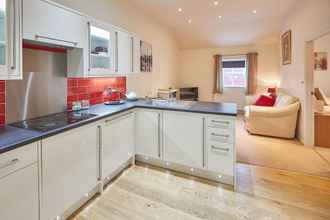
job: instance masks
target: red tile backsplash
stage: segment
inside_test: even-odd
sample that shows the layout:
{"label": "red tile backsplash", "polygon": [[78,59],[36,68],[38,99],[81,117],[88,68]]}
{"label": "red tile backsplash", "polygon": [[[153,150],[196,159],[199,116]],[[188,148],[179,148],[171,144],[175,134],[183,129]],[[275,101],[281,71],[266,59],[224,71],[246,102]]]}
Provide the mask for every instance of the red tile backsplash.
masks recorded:
{"label": "red tile backsplash", "polygon": [[68,78],[68,85],[67,108],[70,109],[72,108],[72,103],[75,101],[80,101],[85,99],[89,100],[91,105],[102,103],[104,102],[103,91],[108,87],[119,89],[122,93],[126,93],[126,77],[111,77],[109,78],[91,78],[87,79],[83,78]]}
{"label": "red tile backsplash", "polygon": [[6,124],[5,123],[5,105],[6,101],[5,88],[6,88],[5,81],[0,81],[0,125]]}

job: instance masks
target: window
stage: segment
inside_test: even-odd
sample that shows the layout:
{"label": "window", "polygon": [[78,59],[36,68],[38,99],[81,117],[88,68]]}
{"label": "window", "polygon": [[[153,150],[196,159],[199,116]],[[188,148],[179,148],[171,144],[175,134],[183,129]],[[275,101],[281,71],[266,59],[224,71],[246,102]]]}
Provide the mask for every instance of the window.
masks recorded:
{"label": "window", "polygon": [[247,85],[247,66],[246,57],[244,56],[245,57],[239,56],[241,57],[225,57],[222,59],[222,63],[223,69],[222,68],[223,74],[223,87],[226,88],[245,88]]}

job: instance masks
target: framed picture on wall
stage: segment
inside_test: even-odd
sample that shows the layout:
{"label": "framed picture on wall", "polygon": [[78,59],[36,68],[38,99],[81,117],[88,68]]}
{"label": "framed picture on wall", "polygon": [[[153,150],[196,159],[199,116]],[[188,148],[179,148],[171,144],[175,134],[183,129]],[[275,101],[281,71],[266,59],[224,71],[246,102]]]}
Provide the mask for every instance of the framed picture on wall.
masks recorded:
{"label": "framed picture on wall", "polygon": [[282,57],[282,63],[283,65],[287,65],[292,63],[292,41],[291,43],[292,38],[291,34],[291,30],[289,30],[282,35],[281,39]]}
{"label": "framed picture on wall", "polygon": [[152,45],[144,41],[140,41],[140,55],[141,53],[140,62],[140,68],[141,72],[152,72],[153,62]]}
{"label": "framed picture on wall", "polygon": [[315,71],[326,71],[327,69],[327,64],[328,66],[327,61],[327,52],[318,52],[314,53],[314,59],[315,57],[314,66]]}

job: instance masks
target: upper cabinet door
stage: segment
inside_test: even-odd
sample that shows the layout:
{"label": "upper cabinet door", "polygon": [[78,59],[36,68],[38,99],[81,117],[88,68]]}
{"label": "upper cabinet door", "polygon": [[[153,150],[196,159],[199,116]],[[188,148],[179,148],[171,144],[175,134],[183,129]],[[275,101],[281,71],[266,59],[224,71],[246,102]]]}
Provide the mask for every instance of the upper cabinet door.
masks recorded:
{"label": "upper cabinet door", "polygon": [[116,58],[117,56],[116,68],[115,70],[117,74],[124,75],[134,72],[133,67],[133,61],[132,63],[133,57],[133,42],[134,38],[129,34],[122,31],[116,31],[116,46],[117,44],[116,51]]}
{"label": "upper cabinet door", "polygon": [[15,79],[22,79],[22,37],[22,6],[20,0],[0,0],[0,79],[6,80]]}
{"label": "upper cabinet door", "polygon": [[86,18],[78,12],[52,2],[44,0],[25,0],[23,3],[23,17],[24,21],[23,34],[23,38],[25,39],[63,46],[78,48],[83,48],[86,46],[87,36]]}
{"label": "upper cabinet door", "polygon": [[98,24],[92,22],[88,22],[89,38],[89,67],[88,69],[89,75],[96,76],[106,76],[114,72],[114,53],[115,39],[115,35],[111,28]]}

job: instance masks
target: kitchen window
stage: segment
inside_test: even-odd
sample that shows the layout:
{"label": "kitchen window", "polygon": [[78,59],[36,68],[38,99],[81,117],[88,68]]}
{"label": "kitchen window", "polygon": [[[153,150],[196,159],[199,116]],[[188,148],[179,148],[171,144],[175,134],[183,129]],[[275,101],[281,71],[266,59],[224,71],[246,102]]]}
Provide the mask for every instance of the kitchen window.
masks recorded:
{"label": "kitchen window", "polygon": [[246,56],[242,56],[236,57],[232,56],[234,57],[223,57],[222,61],[222,65],[223,87],[226,88],[246,88],[247,84],[247,61]]}

